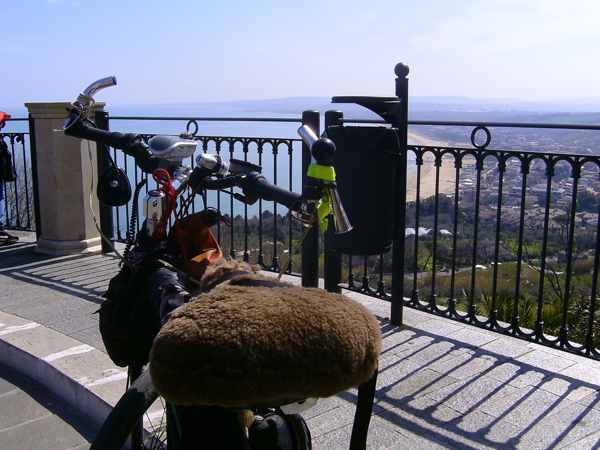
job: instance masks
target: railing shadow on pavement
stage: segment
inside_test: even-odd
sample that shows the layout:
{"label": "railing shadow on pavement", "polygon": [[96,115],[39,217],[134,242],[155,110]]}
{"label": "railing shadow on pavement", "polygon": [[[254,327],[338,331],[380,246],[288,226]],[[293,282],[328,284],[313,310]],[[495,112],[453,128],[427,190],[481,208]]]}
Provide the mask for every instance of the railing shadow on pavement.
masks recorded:
{"label": "railing shadow on pavement", "polygon": [[[526,344],[516,339],[503,337],[488,331],[489,344],[500,339],[509,339],[521,345],[521,350],[511,356],[475,345],[407,325],[393,327],[388,320],[380,319],[384,348],[381,356],[378,386],[374,411],[374,421],[410,440],[416,437],[430,441],[431,445],[449,444],[454,448],[516,448],[524,444],[530,448],[553,448],[560,447],[598,433],[600,429],[592,425],[600,419],[600,391],[597,383],[576,378],[560,372],[580,362],[594,367],[594,363],[558,351]],[[337,396],[349,402],[356,402],[356,392],[348,391]]]}
{"label": "railing shadow on pavement", "polygon": [[[99,304],[103,301],[102,295],[108,286],[108,281],[116,274],[118,266],[117,257],[110,255],[76,255],[54,256],[39,254],[34,255],[35,243],[22,242],[0,249],[0,275],[6,276],[29,285],[48,289],[64,294],[75,296],[94,303]],[[4,294],[10,293],[10,287],[5,287]]]}

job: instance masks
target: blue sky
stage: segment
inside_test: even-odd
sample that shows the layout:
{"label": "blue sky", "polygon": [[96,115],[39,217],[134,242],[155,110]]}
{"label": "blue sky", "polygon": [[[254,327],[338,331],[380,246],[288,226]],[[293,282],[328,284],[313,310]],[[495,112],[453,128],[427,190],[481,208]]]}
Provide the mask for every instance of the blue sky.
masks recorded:
{"label": "blue sky", "polygon": [[70,101],[93,80],[115,74],[120,85],[101,92],[96,98],[113,104],[168,103],[277,98],[300,96],[369,95],[394,95],[394,66],[401,61],[410,66],[410,94],[417,96],[461,95],[473,98],[518,98],[526,100],[546,100],[600,97],[600,0],[476,0],[373,0],[235,1],[221,0],[131,0],[0,0],[2,23],[0,43],[0,109],[29,102]]}

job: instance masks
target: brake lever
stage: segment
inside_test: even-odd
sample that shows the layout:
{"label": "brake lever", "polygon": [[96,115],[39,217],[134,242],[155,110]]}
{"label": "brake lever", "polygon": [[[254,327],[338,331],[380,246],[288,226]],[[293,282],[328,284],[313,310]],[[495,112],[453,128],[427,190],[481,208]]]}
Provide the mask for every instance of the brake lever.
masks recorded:
{"label": "brake lever", "polygon": [[84,91],[85,92],[79,94],[76,101],[72,103],[67,109],[69,116],[65,121],[63,125],[63,131],[67,130],[79,121],[87,117],[90,108],[94,101],[93,96],[99,91],[105,88],[116,85],[117,81],[115,76],[110,76],[98,80],[89,85]]}
{"label": "brake lever", "polygon": [[246,196],[242,194],[220,189],[219,192],[230,195],[237,200],[243,203],[248,205],[252,205],[256,203],[257,199],[250,199]]}

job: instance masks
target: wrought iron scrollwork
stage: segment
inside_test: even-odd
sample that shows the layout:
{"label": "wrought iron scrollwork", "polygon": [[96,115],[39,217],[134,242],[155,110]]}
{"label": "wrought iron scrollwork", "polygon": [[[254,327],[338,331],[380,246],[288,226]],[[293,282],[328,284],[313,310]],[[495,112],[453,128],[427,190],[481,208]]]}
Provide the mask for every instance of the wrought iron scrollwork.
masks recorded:
{"label": "wrought iron scrollwork", "polygon": [[[491,142],[491,133],[487,127],[482,125],[478,125],[480,126],[475,127],[472,132],[471,135],[471,143],[473,147],[482,150],[488,147]],[[483,145],[482,143],[481,145],[476,144],[475,139],[477,134],[479,130],[483,130],[486,136],[486,140]]]}
{"label": "wrought iron scrollwork", "polygon": [[[403,298],[402,303],[406,306],[499,332],[579,354],[599,358],[597,338],[592,331],[594,318],[597,314],[597,279],[600,275],[600,258],[595,257],[592,279],[593,284],[587,303],[587,311],[593,312],[580,319],[589,322],[584,342],[574,343],[568,319],[570,312],[565,305],[572,301],[566,291],[562,300],[562,324],[554,336],[549,335],[549,324],[544,323],[545,291],[549,285],[546,277],[549,273],[548,261],[552,252],[551,211],[554,207],[551,201],[556,182],[554,178],[560,164],[569,164],[570,183],[567,209],[576,211],[578,187],[586,172],[590,176],[583,165],[594,164],[600,175],[600,158],[592,156],[541,153],[506,150],[489,150],[491,134],[486,126],[478,126],[472,131],[472,148],[409,145],[406,149],[414,154],[417,182],[421,183],[421,170],[428,159],[425,154],[432,153],[436,171],[450,162],[446,155],[452,155],[456,171],[454,195],[458,199],[460,170],[470,166],[476,194],[473,199],[475,211],[474,224],[469,225],[476,231],[470,239],[473,246],[469,269],[472,274],[470,287],[465,286],[464,291],[466,301],[460,309],[461,289],[456,281],[461,269],[457,265],[457,249],[460,211],[458,201],[454,202],[453,236],[451,246],[452,268],[449,274],[450,293],[443,295],[435,280],[441,276],[437,267],[424,269],[417,266],[419,241],[423,241],[418,232],[422,222],[422,199],[418,199],[413,210],[414,218],[411,226],[415,226],[414,253],[407,257],[414,267],[410,275],[412,287],[410,296]],[[501,315],[499,292],[500,265],[499,248],[505,230],[498,225],[489,231],[494,233],[492,265],[493,288],[488,297],[487,315],[481,313],[478,286],[475,277],[479,248],[483,243],[477,231],[481,227],[480,216],[484,206],[482,195],[486,183],[490,184],[492,175],[495,190],[493,223],[504,224],[504,211],[509,209],[504,200],[518,195],[519,200],[515,205],[516,220],[514,227],[517,239],[515,250],[517,257],[515,285],[512,303],[503,306]],[[538,228],[539,239],[535,257],[538,261],[539,290],[536,286],[533,320],[526,325],[520,315],[524,292],[522,270],[532,262],[525,254],[525,236],[531,219],[526,215],[529,190],[533,184],[547,184],[543,195],[545,204],[540,205],[543,223]],[[381,281],[377,290],[369,286],[368,280],[372,273],[365,273],[358,284],[351,265],[347,288],[364,294],[389,300],[389,293],[382,292]],[[570,214],[565,242],[568,247],[574,246],[576,225],[574,214]],[[575,257],[568,252],[566,257],[564,287],[568,289]],[[598,215],[591,226],[595,228],[597,255],[600,250],[600,205]],[[519,192],[515,192],[515,184],[507,182],[510,172],[520,174],[521,180],[517,182]],[[486,135],[486,141],[480,145],[475,144],[475,134],[482,130]],[[420,280],[425,277],[430,280],[424,289]],[[436,195],[435,208],[439,209],[439,195]],[[438,188],[440,180],[436,178],[436,194],[440,194]],[[381,265],[379,279],[383,280],[383,269]],[[472,158],[473,162],[465,165],[466,158]],[[566,168],[561,168],[560,173],[564,178]],[[546,181],[540,180],[540,176],[545,177]],[[437,246],[435,236],[432,242]],[[492,157],[495,162],[490,166]]]}
{"label": "wrought iron scrollwork", "polygon": [[[199,126],[196,120],[190,119],[186,125],[186,132],[190,133],[191,135],[195,137],[197,134],[199,130]],[[193,125],[194,127],[194,131],[190,131],[190,127]]]}

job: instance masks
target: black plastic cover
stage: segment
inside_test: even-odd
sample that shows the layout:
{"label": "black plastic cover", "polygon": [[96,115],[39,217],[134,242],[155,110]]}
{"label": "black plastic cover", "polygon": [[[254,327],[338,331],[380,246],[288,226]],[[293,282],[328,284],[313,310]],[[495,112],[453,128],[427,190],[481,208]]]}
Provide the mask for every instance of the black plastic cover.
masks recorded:
{"label": "black plastic cover", "polygon": [[333,163],[336,173],[337,190],[353,230],[342,234],[331,234],[331,248],[341,253],[353,255],[377,255],[390,251],[392,246],[395,211],[397,164],[400,152],[400,146],[396,129],[385,127],[355,127],[336,126],[327,128],[327,135],[335,144],[337,149]]}
{"label": "black plastic cover", "polygon": [[97,185],[97,196],[100,202],[105,205],[113,207],[122,206],[128,203],[132,196],[132,192],[130,184],[126,174],[120,167],[115,166],[111,166],[107,168],[100,174]]}

